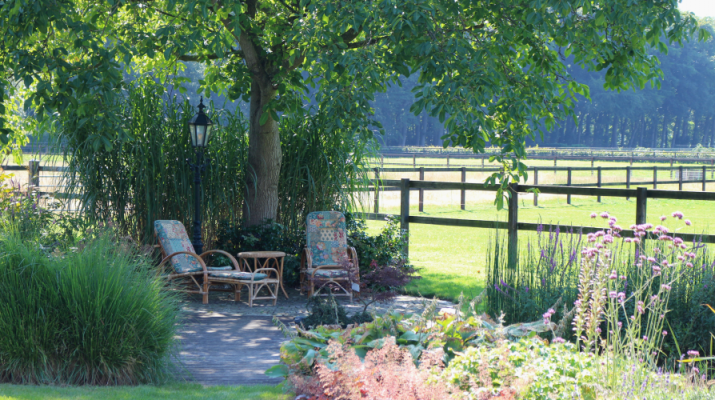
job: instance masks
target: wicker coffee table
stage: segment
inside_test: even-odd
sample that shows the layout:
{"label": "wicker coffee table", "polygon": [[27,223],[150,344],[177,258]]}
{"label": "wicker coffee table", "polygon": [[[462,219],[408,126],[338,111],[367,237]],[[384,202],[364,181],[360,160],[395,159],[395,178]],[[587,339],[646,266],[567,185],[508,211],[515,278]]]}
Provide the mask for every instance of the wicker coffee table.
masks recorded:
{"label": "wicker coffee table", "polygon": [[279,286],[286,298],[289,298],[283,284],[283,270],[285,253],[277,251],[255,251],[251,252],[242,252],[238,254],[238,260],[241,270],[254,272],[255,271],[262,268],[275,268],[278,272],[279,278]]}

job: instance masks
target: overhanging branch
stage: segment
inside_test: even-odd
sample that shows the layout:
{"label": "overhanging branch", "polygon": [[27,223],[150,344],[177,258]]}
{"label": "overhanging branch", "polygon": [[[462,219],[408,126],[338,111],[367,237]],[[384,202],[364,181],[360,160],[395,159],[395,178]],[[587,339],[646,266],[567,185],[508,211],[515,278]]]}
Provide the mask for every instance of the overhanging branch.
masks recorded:
{"label": "overhanging branch", "polygon": [[219,57],[217,54],[197,55],[183,55],[178,57],[178,60],[182,61],[191,62],[197,62],[209,60],[213,60],[220,59],[224,58],[228,56],[237,56],[243,58],[244,56],[242,50],[233,50],[229,52],[223,57]]}

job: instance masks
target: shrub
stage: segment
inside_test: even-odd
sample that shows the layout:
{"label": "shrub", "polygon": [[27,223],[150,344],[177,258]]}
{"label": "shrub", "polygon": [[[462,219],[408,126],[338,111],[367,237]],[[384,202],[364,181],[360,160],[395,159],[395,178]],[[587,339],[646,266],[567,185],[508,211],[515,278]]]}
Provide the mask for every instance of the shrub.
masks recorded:
{"label": "shrub", "polygon": [[164,282],[156,278],[149,260],[128,246],[114,242],[112,235],[105,235],[88,243],[83,249],[66,253],[54,252],[49,256],[33,243],[23,240],[17,232],[9,232],[0,239],[0,289],[0,381],[19,383],[84,384],[133,384],[159,381],[167,376],[168,361],[178,318],[178,309],[173,297],[164,290]]}
{"label": "shrub", "polygon": [[408,267],[407,260],[403,253],[404,246],[407,240],[407,236],[403,235],[399,226],[399,222],[397,218],[388,218],[386,224],[379,235],[371,236],[366,232],[366,224],[364,220],[356,219],[351,213],[346,212],[346,224],[348,232],[347,240],[349,245],[355,248],[358,256],[360,272],[361,277],[374,270],[373,261],[379,266],[398,265]]}
{"label": "shrub", "polygon": [[420,279],[415,274],[415,269],[408,265],[404,265],[404,261],[400,260],[394,265],[378,265],[374,259],[370,265],[370,271],[360,277],[360,281],[361,291],[359,299],[364,305],[364,309],[362,314],[366,314],[368,306],[376,302],[382,302],[390,300],[397,296],[398,291],[402,289],[414,279]]}
{"label": "shrub", "polygon": [[299,285],[300,253],[305,245],[305,232],[290,230],[283,225],[270,220],[263,224],[249,227],[244,227],[227,220],[221,223],[218,228],[216,247],[235,255],[241,252],[252,251],[280,251],[286,253],[284,260],[283,282],[285,286],[294,287]]}

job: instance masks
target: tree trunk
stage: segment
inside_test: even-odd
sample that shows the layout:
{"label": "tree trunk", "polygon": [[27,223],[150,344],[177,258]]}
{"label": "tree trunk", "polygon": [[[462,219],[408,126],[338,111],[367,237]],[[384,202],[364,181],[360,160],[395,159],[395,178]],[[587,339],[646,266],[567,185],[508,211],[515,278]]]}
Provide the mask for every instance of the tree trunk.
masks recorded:
{"label": "tree trunk", "polygon": [[620,121],[618,117],[614,115],[612,124],[611,129],[612,130],[611,135],[611,140],[610,147],[617,147],[617,142],[619,130],[619,123]]}
{"label": "tree trunk", "polygon": [[657,147],[665,148],[667,145],[668,134],[668,130],[670,122],[670,114],[664,113],[663,120],[663,124],[662,128],[660,145]]}
{"label": "tree trunk", "polygon": [[246,173],[247,194],[244,203],[244,221],[247,226],[259,225],[267,219],[275,220],[277,216],[278,202],[278,188],[282,158],[281,146],[278,123],[269,114],[267,121],[261,126],[259,122],[262,115],[264,106],[275,97],[276,91],[271,88],[262,88],[254,78],[251,89],[248,161],[248,169]]}

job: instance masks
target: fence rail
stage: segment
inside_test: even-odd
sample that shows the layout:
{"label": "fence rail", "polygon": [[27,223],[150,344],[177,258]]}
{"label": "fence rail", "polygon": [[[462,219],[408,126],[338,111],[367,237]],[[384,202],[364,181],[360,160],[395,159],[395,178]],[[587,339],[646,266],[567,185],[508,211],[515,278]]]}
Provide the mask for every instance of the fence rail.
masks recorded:
{"label": "fence rail", "polygon": [[40,185],[40,179],[43,178],[53,177],[46,175],[40,175],[40,172],[63,172],[67,170],[67,167],[47,166],[41,166],[38,160],[30,160],[26,166],[18,165],[6,165],[0,166],[4,171],[13,172],[17,172],[22,171],[27,173],[28,189],[40,195],[52,195],[57,198],[68,199],[77,199],[81,197],[75,193],[53,192],[42,191],[41,188],[52,187],[64,187],[66,186],[54,185]]}
{"label": "fence rail", "polygon": [[[553,160],[556,167],[559,160],[591,161],[592,167],[596,161],[630,162],[631,166],[635,162],[666,163],[670,163],[671,167],[674,163],[697,164],[708,164],[715,167],[715,154],[707,154],[708,158],[701,158],[699,154],[695,157],[679,157],[675,155],[668,157],[659,156],[654,153],[653,156],[615,155],[608,156],[602,155],[563,155],[553,152],[544,154],[531,154],[527,155],[528,159],[535,160]],[[407,163],[385,162],[385,158],[413,158],[412,165],[417,167],[416,158],[439,159],[445,159],[448,167],[451,159],[463,159],[481,160],[483,168],[485,161],[495,154],[456,154],[422,153],[382,153],[379,160],[381,168],[387,165],[410,165]]]}
{"label": "fence rail", "polygon": [[[426,190],[497,191],[497,186],[482,183],[415,181],[405,178],[398,180],[372,181],[377,185],[399,187],[400,193],[400,215],[373,213],[360,213],[359,215],[367,219],[380,220],[390,216],[400,217],[401,229],[409,233],[409,223],[435,225],[485,228],[508,229],[508,261],[510,265],[515,265],[518,247],[518,231],[537,231],[542,224],[518,222],[518,193],[527,193],[537,190],[541,193],[548,194],[606,197],[636,197],[636,224],[646,224],[647,199],[667,199],[715,201],[715,192],[676,191],[649,189],[642,187],[631,189],[617,189],[548,185],[528,185],[510,184],[509,189],[508,214],[507,222],[495,221],[416,216],[410,215],[410,192],[414,190],[421,191]],[[683,240],[707,243],[715,243],[715,235],[678,234]],[[602,230],[599,228],[580,226],[566,226],[573,232],[589,233]],[[634,237],[632,230],[621,230],[621,236]],[[409,241],[404,250],[409,255]],[[419,202],[422,203],[422,195]]]}

